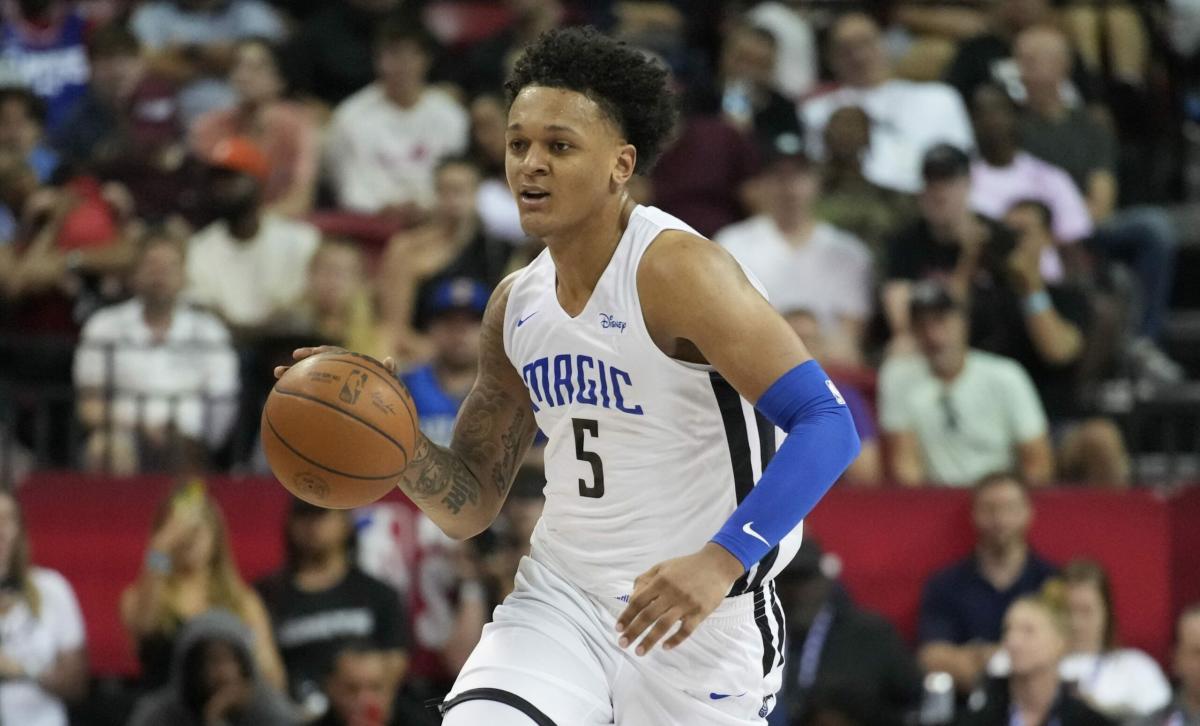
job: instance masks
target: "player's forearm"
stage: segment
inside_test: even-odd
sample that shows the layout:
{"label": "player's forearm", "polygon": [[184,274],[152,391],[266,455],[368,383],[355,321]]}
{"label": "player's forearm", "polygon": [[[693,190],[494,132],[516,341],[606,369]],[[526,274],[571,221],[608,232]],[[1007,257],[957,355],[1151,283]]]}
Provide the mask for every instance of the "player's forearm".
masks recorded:
{"label": "player's forearm", "polygon": [[433,444],[425,435],[420,435],[413,458],[409,463],[398,485],[431,520],[450,537],[461,540],[470,538],[487,528],[498,514],[502,500],[493,488],[484,486],[480,479],[462,457],[449,448]]}

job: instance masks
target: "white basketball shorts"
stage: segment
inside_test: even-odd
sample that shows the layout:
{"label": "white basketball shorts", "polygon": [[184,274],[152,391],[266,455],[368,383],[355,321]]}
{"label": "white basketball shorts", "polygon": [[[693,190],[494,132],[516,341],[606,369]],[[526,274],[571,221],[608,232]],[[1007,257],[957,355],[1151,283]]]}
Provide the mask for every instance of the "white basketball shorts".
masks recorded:
{"label": "white basketball shorts", "polygon": [[618,646],[615,622],[627,603],[617,598],[606,600],[584,593],[542,563],[525,556],[519,566],[514,591],[498,608],[444,703],[446,725],[455,726],[454,706],[471,701],[471,713],[478,714],[484,700],[510,724],[512,708],[527,714],[529,724],[563,726],[739,726],[764,724],[781,684],[784,622],[771,581],[753,592],[727,599],[683,644],[668,652],[659,645],[644,657]]}

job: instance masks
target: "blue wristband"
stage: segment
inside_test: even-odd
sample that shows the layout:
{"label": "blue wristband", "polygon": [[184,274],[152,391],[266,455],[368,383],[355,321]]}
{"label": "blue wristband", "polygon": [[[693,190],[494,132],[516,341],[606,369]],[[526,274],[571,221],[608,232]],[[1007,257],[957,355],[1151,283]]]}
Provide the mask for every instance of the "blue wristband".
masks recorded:
{"label": "blue wristband", "polygon": [[1044,289],[1027,296],[1024,300],[1023,304],[1025,313],[1030,316],[1034,316],[1042,313],[1052,308],[1053,302],[1048,292]]}

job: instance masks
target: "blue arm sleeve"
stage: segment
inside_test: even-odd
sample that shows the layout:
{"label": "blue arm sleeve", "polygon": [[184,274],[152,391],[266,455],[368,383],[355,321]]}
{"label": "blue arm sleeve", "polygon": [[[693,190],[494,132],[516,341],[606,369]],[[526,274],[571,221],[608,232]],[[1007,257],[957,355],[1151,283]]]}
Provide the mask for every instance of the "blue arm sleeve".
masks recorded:
{"label": "blue arm sleeve", "polygon": [[763,394],[756,406],[768,419],[787,432],[788,436],[752,491],[737,508],[712,540],[736,556],[748,570],[795,528],[858,455],[860,443],[849,408],[817,361],[810,360],[785,373]]}

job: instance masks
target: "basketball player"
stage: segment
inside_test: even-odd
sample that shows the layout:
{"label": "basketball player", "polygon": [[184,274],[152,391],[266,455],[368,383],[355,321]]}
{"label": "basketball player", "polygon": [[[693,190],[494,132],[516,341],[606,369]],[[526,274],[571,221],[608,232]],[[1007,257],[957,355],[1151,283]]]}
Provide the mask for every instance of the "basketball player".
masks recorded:
{"label": "basketball player", "polygon": [[[631,176],[650,168],[675,120],[665,69],[636,51],[587,29],[547,32],[521,55],[509,83],[506,172],[526,232],[546,242],[546,252],[498,285],[484,315],[478,380],[463,405],[449,448],[420,439],[399,486],[451,537],[468,538],[487,528],[499,512],[523,455],[539,428],[547,435],[545,509],[517,575],[515,592],[498,609],[442,707],[447,726],[721,725],[763,724],[780,684],[784,627],[772,580],[799,548],[802,519],[859,451],[853,422],[835,387],[734,259],[679,220],[657,209],[636,205],[625,192]],[[776,426],[789,434],[776,452]],[[297,360],[325,349],[298,349]]]}

